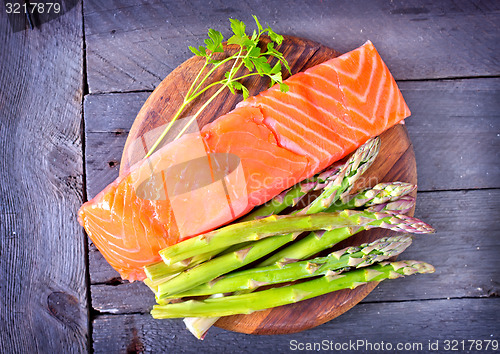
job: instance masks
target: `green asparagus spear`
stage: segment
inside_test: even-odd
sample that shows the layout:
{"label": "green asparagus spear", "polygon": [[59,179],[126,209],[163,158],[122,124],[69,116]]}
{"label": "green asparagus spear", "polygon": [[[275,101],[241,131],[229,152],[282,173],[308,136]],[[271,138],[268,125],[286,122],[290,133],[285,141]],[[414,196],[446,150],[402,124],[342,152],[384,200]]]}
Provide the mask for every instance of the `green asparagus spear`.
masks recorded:
{"label": "green asparagus spear", "polygon": [[359,246],[346,248],[332,253],[325,257],[320,257],[307,261],[275,264],[270,266],[255,268],[228,274],[174,296],[179,297],[201,296],[222,293],[230,293],[243,290],[253,290],[261,286],[289,282],[301,279],[323,275],[328,271],[340,271],[353,267],[357,268],[371,265],[397,255],[404,251],[411,244],[412,238],[408,234],[380,239],[371,243]]}
{"label": "green asparagus spear", "polygon": [[331,230],[343,227],[358,227],[372,222],[374,217],[379,218],[378,214],[369,212],[348,210],[329,213],[319,213],[308,215],[295,215],[278,216],[274,215],[261,219],[233,224],[214,231],[197,236],[181,242],[162,250],[160,254],[167,265],[175,263],[200,254],[227,248],[227,247],[247,241],[256,241],[271,236],[295,232],[301,233],[306,231],[323,230]]}
{"label": "green asparagus spear", "polygon": [[[332,246],[345,239],[361,231],[377,227],[388,229],[395,231],[413,233],[433,233],[434,229],[427,224],[417,219],[404,215],[397,215],[392,211],[387,213],[393,217],[375,220],[367,225],[358,227],[344,227],[325,232],[317,231],[311,233],[305,237],[291,244],[260,263],[258,266],[264,266],[271,265],[277,262],[282,262],[288,259],[305,259]],[[414,198],[410,197],[404,197],[407,202],[403,204],[399,201],[387,203],[385,206],[393,204],[399,205],[405,212],[414,205]],[[377,207],[382,207],[385,205],[380,205]]]}
{"label": "green asparagus spear", "polygon": [[350,195],[343,198],[337,203],[328,208],[328,212],[341,210],[358,208],[363,206],[366,207],[396,200],[403,196],[407,195],[416,189],[416,185],[403,182],[392,182],[388,183],[380,183],[373,187],[360,191],[354,195]]}
{"label": "green asparagus spear", "polygon": [[[218,317],[210,318],[204,317],[206,318],[191,318],[187,321],[185,321],[187,327],[193,335],[200,339],[204,336],[210,327],[217,321]],[[406,212],[405,208],[410,209],[414,204],[414,200],[409,199],[400,202],[386,203],[383,205],[377,205],[375,211],[388,211],[392,210],[404,213]],[[344,232],[343,236],[342,233],[337,234],[337,239],[340,240],[346,238],[355,233],[355,230],[351,228],[347,228],[342,231],[350,231],[350,233]],[[359,161],[358,158],[363,151],[358,150],[351,158],[346,165],[347,166],[354,161]],[[275,244],[284,245],[287,241],[279,243],[276,238],[272,236],[270,240],[263,240],[258,242],[267,242],[265,243],[275,242],[270,247]],[[340,191],[334,195],[338,198],[341,197],[345,198],[350,188],[349,186],[345,191],[340,190]],[[375,151],[377,150],[376,145],[377,141],[371,141],[375,146]],[[365,164],[364,168],[367,169],[371,163]],[[331,235],[332,243],[334,243],[333,239],[335,239],[334,235]],[[398,197],[397,193],[394,193],[394,198]],[[351,183],[354,183],[355,178],[352,179]],[[279,247],[273,247],[273,250],[277,249]],[[402,192],[403,188],[398,190]],[[393,188],[394,191],[399,189]],[[272,264],[270,263],[262,263],[265,264]],[[363,168],[362,164],[360,168]],[[361,229],[357,230],[361,232]]]}
{"label": "green asparagus spear", "polygon": [[304,282],[247,294],[228,296],[221,298],[212,298],[201,301],[193,300],[179,303],[163,305],[155,305],[151,313],[154,318],[203,317],[227,316],[238,314],[247,314],[257,311],[298,302],[304,300],[342,289],[353,289],[360,285],[373,281],[381,281],[387,279],[393,279],[417,273],[431,273],[435,271],[432,265],[417,261],[400,261],[398,262],[385,262],[365,268],[356,269],[339,275],[335,272],[327,273],[322,277]]}
{"label": "green asparagus spear", "polygon": [[[351,227],[344,227],[326,232],[322,235],[318,232],[313,233],[313,240],[303,245],[302,239],[288,247],[293,251],[286,254],[286,258],[301,259],[304,253],[312,255],[337,243],[357,232],[361,229],[369,229],[375,227],[379,227],[398,231],[414,233],[429,233],[434,231],[431,227],[417,219],[403,215],[398,215],[391,213],[381,213],[359,212],[351,210],[341,212],[347,220],[352,218],[352,223],[359,225]],[[227,273],[229,267],[232,271],[237,268],[236,264],[249,263],[259,258],[263,254],[270,251],[266,247],[273,242],[273,238],[266,238],[242,250],[219,257],[190,269],[163,283],[158,285],[157,300],[162,301],[168,296],[180,293]],[[278,235],[277,240],[281,237],[291,239],[294,234]],[[294,247],[300,243],[300,247]]]}
{"label": "green asparagus spear", "polygon": [[[372,188],[359,192],[355,195],[345,199],[341,206],[332,206],[327,211],[332,211],[364,206],[361,204],[364,202],[366,206],[373,206],[366,210],[373,211],[387,211],[394,210],[404,214],[407,210],[402,210],[402,205],[410,205],[408,209],[414,205],[410,203],[413,197],[407,197],[397,200],[402,196],[404,196],[414,190],[415,186],[407,183],[397,182],[391,183],[381,183]],[[220,253],[220,249],[207,253],[198,255],[194,257],[186,264],[178,262],[174,264],[168,265],[161,261],[145,267],[145,271],[147,276],[153,284],[157,285],[169,278],[174,274],[181,272],[188,268],[208,260]],[[338,172],[338,168],[332,167],[323,173],[315,177],[317,179],[312,183],[317,186],[319,182],[324,183]],[[319,187],[324,189],[324,185]],[[263,215],[261,212],[257,214]],[[239,249],[237,248],[230,251]]]}

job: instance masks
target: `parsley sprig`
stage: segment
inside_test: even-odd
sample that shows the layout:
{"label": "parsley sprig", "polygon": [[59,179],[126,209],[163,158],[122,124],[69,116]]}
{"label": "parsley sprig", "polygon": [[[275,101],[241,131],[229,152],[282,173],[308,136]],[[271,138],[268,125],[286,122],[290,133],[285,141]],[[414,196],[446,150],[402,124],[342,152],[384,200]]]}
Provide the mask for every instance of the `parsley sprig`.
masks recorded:
{"label": "parsley sprig", "polygon": [[[220,32],[209,28],[208,37],[204,42],[205,46],[201,45],[197,48],[190,46],[189,49],[196,55],[205,59],[204,63],[184,97],[183,102],[161,135],[150,149],[145,157],[149,157],[157,148],[175,122],[189,104],[209,89],[215,86],[220,86],[218,90],[210,97],[190,119],[174,139],[177,139],[185,133],[188,128],[208,105],[227,87],[234,95],[237,91],[241,91],[244,99],[249,98],[249,89],[239,80],[256,75],[270,78],[270,86],[278,84],[282,92],[286,92],[289,88],[282,80],[282,65],[290,72],[290,68],[282,53],[275,49],[275,45],[280,45],[283,40],[283,36],[276,33],[269,27],[264,28],[260,23],[257,17],[253,15],[257,28],[251,35],[247,35],[245,23],[237,19],[230,19],[231,27],[233,34],[226,42],[231,45],[239,46],[235,54],[222,59],[215,53],[224,53],[223,45],[224,37]],[[207,81],[217,69],[228,62],[232,62],[231,69],[225,73],[223,78],[207,85]],[[261,49],[258,45],[263,34],[269,36],[270,40],[265,49]],[[271,57],[278,59],[277,63],[272,67],[268,62]],[[246,73],[236,76],[243,66],[246,68]]]}

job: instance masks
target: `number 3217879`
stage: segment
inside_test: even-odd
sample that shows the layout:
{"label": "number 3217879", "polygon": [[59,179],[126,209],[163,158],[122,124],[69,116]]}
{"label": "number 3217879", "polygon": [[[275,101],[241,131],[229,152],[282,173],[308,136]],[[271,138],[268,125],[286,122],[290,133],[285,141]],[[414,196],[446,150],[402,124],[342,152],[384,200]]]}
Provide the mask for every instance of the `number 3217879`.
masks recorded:
{"label": "number 3217879", "polygon": [[41,14],[46,13],[59,13],[61,10],[61,5],[56,2],[39,3],[33,2],[28,3],[30,4],[22,3],[24,4],[16,3],[12,3],[6,2],[5,5],[7,14],[19,14],[28,12],[34,14],[32,13],[37,13]]}
{"label": "number 3217879", "polygon": [[499,344],[498,340],[444,340],[444,345],[443,349],[446,351],[475,351],[490,350],[497,351],[499,348]]}

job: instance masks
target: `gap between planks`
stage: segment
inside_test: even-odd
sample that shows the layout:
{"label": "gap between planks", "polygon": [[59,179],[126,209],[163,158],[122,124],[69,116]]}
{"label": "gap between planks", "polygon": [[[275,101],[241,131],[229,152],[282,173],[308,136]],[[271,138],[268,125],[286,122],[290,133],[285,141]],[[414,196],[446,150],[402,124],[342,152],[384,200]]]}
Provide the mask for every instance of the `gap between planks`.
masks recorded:
{"label": "gap between planks", "polygon": [[[82,195],[83,203],[88,200],[87,194],[86,155],[86,143],[85,114],[84,99],[89,93],[89,88],[87,74],[87,49],[85,29],[85,20],[83,2],[81,2],[82,24],[82,90],[81,113],[81,128],[82,168],[82,175],[83,173],[82,184],[83,188]],[[92,304],[90,268],[88,236],[84,230],[82,230],[84,237],[84,249],[85,255],[84,259],[85,265],[85,279],[87,298],[87,321],[88,333],[87,340],[89,353],[93,353],[93,323],[96,316],[96,312]]]}

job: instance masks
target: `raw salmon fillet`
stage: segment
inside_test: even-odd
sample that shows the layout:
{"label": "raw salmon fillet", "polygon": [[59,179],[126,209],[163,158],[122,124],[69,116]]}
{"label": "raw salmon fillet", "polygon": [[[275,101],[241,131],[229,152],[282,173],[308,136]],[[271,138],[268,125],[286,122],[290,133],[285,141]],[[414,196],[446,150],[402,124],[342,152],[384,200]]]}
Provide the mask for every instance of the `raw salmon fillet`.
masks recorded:
{"label": "raw salmon fillet", "polygon": [[[370,41],[361,47],[292,76],[286,80],[290,90],[285,94],[276,86],[238,104],[234,110],[205,126],[198,135],[188,134],[156,151],[152,156],[135,164],[127,174],[119,177],[94,198],[83,205],[79,212],[79,220],[94,243],[106,259],[126,280],[141,280],[145,278],[143,266],[161,260],[158,251],[183,239],[228,223],[302,180],[311,176],[350,153],[370,138],[376,136],[409,116],[410,112],[391,74]],[[245,192],[231,196],[232,206],[229,214],[222,202],[208,207],[196,195],[183,210],[174,212],[172,202],[161,189],[150,189],[146,196],[141,188],[152,180],[165,184],[165,173],[169,168],[189,160],[194,146],[203,146],[207,154],[228,154],[239,158],[239,173],[244,174]],[[215,195],[221,185],[205,186],[208,195]],[[189,218],[192,213],[196,210],[196,217]],[[192,232],[181,234],[180,229]]]}

